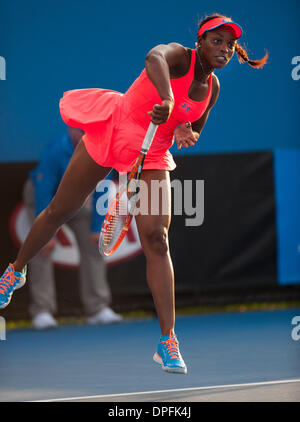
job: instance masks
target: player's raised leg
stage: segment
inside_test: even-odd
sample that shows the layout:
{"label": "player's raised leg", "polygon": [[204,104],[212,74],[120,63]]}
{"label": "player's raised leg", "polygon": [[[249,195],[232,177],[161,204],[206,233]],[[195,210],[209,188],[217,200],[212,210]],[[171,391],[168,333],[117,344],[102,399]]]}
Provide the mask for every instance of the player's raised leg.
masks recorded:
{"label": "player's raised leg", "polygon": [[4,308],[10,302],[11,296],[14,290],[24,285],[26,278],[26,265],[42,248],[55,234],[59,227],[68,220],[79,210],[96,186],[98,182],[106,176],[110,169],[101,167],[93,161],[87,152],[82,140],[78,145],[75,151],[59,186],[56,194],[49,205],[36,219],[24,243],[20,249],[16,261],[10,264],[3,275],[0,279],[0,308]]}

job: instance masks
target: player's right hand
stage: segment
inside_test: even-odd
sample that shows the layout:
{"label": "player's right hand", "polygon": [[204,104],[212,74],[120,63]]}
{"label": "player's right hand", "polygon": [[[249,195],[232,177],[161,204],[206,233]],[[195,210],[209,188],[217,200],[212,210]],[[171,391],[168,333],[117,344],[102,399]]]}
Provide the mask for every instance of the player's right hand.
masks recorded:
{"label": "player's right hand", "polygon": [[159,125],[168,121],[174,107],[174,100],[168,99],[164,100],[163,100],[161,104],[155,104],[153,107],[152,111],[148,112],[147,114],[151,115],[151,120],[153,124]]}

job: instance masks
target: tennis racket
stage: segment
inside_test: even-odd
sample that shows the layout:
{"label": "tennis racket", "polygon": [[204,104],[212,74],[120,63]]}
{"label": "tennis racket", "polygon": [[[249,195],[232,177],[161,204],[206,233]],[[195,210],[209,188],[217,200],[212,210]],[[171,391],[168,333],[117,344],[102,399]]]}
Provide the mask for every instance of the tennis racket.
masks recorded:
{"label": "tennis racket", "polygon": [[129,229],[139,197],[138,193],[140,178],[145,158],[154,138],[158,126],[151,122],[146,133],[142,146],[141,151],[134,165],[129,173],[125,182],[121,184],[115,197],[110,204],[102,226],[99,238],[99,250],[102,255],[109,256],[113,254],[117,249],[126,235]]}

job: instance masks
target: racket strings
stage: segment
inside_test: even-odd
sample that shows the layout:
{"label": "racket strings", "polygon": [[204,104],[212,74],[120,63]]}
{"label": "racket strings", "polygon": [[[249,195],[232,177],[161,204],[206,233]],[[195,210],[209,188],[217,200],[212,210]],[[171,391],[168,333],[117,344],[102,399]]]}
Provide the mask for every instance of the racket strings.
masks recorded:
{"label": "racket strings", "polygon": [[104,229],[102,229],[99,240],[100,248],[106,256],[107,256],[114,252],[124,237],[128,230],[132,219],[136,212],[136,206],[139,199],[139,193],[140,189],[139,184],[139,174],[135,174],[130,181],[127,178],[127,183],[121,185],[113,202],[111,203],[103,225]]}
{"label": "racket strings", "polygon": [[103,241],[103,249],[105,253],[108,253],[118,240],[122,232],[130,214],[128,204],[126,198],[126,191],[124,191],[119,193],[116,198],[115,203],[110,214],[109,214]]}

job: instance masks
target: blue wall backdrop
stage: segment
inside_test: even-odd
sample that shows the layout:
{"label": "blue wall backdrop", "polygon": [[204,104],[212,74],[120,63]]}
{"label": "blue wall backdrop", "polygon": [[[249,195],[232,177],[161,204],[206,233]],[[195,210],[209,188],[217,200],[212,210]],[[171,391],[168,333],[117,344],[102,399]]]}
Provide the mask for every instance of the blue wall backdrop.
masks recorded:
{"label": "blue wall backdrop", "polygon": [[157,5],[135,0],[124,1],[96,0],[79,1],[53,0],[49,2],[13,0],[0,3],[0,55],[6,60],[6,80],[0,80],[0,161],[32,161],[38,159],[45,145],[65,129],[59,115],[58,102],[64,91],[77,88],[104,87],[124,92],[143,69],[145,54],[156,44],[175,41],[194,48],[198,20],[206,14],[217,11],[230,16],[244,27],[245,33],[241,41],[246,44],[250,57],[261,58],[268,49],[270,56],[269,64],[262,70],[255,70],[246,65],[240,65],[235,57],[227,67],[218,73],[221,84],[221,91],[218,103],[213,111],[197,148],[180,150],[180,154],[239,151],[255,151],[282,148],[296,148],[300,147],[299,132],[299,103],[300,81],[292,80],[292,58],[300,55],[299,45],[300,33],[300,5],[298,0],[256,0],[249,2],[238,0],[189,1],[165,0]]}
{"label": "blue wall backdrop", "polygon": [[217,12],[230,16],[245,29],[240,43],[245,46],[251,58],[261,58],[267,49],[270,55],[269,62],[262,71],[253,69],[246,64],[241,65],[235,57],[227,67],[217,72],[221,85],[219,100],[213,110],[200,139],[195,147],[178,151],[174,145],[171,150],[176,155],[274,151],[274,186],[276,197],[276,214],[278,258],[278,281],[282,284],[296,283],[300,281],[300,199],[299,190],[300,172],[300,123],[299,114],[300,92],[300,0],[227,0],[195,1],[164,0],[158,3],[142,2],[138,0],[71,0],[55,0],[43,2],[39,0],[13,0],[0,3],[0,82],[0,162],[30,162],[38,160],[45,146],[66,130],[58,109],[59,100],[65,91],[73,89],[99,87],[125,92],[142,70],[147,52],[158,43],[178,42],[194,49],[198,21],[207,14]]}

